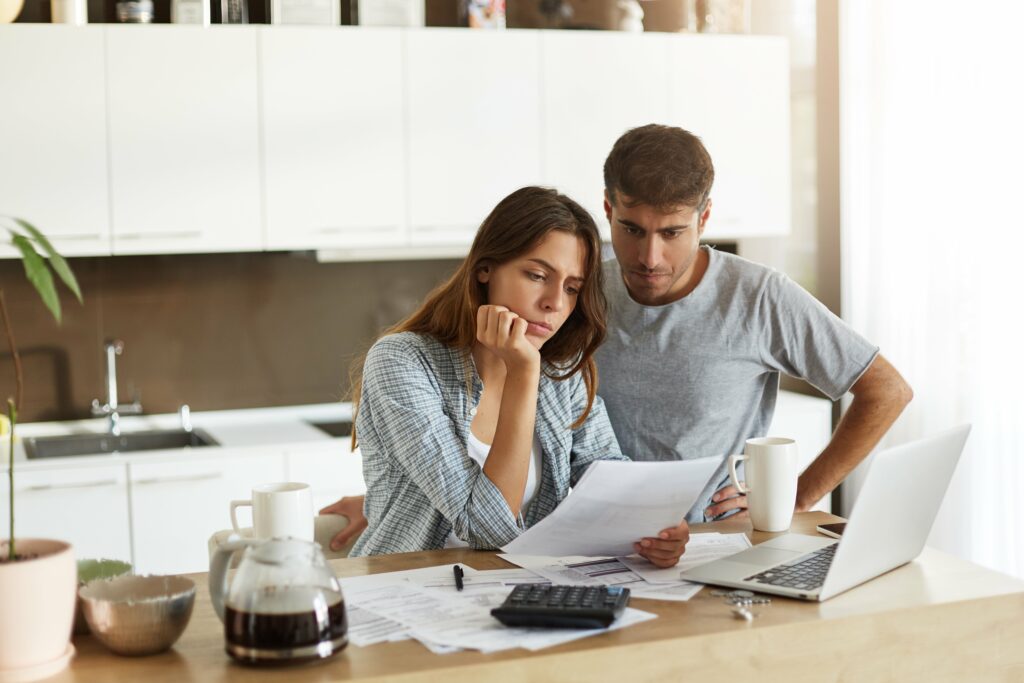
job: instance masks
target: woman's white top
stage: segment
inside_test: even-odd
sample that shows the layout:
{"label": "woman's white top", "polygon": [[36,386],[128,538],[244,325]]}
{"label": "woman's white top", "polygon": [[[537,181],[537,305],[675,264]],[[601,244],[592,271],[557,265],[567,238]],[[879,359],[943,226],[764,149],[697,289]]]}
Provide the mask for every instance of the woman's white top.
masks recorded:
{"label": "woman's white top", "polygon": [[[525,509],[527,505],[539,491],[542,448],[535,432],[533,439],[528,474],[524,490],[521,509]],[[480,441],[470,430],[468,436],[468,454],[482,469],[490,452],[491,446]],[[452,531],[446,540],[444,548],[468,547],[468,543],[461,540]]]}

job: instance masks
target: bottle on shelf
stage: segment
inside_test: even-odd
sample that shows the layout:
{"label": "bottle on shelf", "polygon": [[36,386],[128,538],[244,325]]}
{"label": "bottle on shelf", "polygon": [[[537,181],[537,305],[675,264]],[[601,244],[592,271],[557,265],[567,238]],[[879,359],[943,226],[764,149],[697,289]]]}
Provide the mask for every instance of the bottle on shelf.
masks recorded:
{"label": "bottle on shelf", "polygon": [[249,24],[249,16],[247,0],[219,0],[220,19],[220,23],[225,24]]}
{"label": "bottle on shelf", "polygon": [[211,24],[211,13],[210,0],[172,0],[171,5],[171,22],[178,24],[188,24],[208,26]]}
{"label": "bottle on shelf", "polygon": [[153,19],[153,4],[152,0],[119,0],[116,4],[116,18],[119,23],[152,23]]}

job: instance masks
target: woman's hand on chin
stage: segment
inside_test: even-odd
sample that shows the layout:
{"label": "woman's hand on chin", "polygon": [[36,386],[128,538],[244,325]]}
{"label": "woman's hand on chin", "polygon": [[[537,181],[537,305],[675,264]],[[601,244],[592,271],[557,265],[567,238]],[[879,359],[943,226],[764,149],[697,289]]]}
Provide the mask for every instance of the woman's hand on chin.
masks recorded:
{"label": "woman's hand on chin", "polygon": [[528,322],[504,306],[494,305],[484,305],[479,308],[477,314],[477,341],[501,359],[509,370],[522,370],[540,369],[540,352],[526,337]]}

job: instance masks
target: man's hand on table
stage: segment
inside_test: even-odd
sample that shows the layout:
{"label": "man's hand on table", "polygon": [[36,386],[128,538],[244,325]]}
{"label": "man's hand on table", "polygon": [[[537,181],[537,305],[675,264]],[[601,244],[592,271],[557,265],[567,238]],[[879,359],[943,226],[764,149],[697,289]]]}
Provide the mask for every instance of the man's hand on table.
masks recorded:
{"label": "man's hand on table", "polygon": [[732,484],[717,491],[711,498],[712,504],[706,508],[705,517],[709,520],[716,520],[722,515],[733,510],[738,510],[735,514],[730,515],[729,519],[738,519],[748,517],[748,505],[747,496],[743,494]]}
{"label": "man's hand on table", "polygon": [[644,557],[657,567],[664,568],[669,568],[676,565],[684,551],[690,536],[689,527],[684,519],[678,526],[664,529],[655,537],[647,537],[634,544],[634,550],[640,555]]}
{"label": "man's hand on table", "polygon": [[320,509],[319,514],[335,514],[344,516],[349,519],[349,524],[330,541],[330,548],[336,551],[341,549],[351,540],[367,528],[368,523],[363,512],[364,496],[342,497],[339,501]]}
{"label": "man's hand on table", "polygon": [[[749,517],[747,496],[740,493],[735,486],[729,485],[716,492],[712,497],[712,505],[706,508],[705,515],[708,520],[716,520],[722,515],[732,510],[739,510],[734,514],[730,515],[728,519],[741,519]],[[808,512],[812,507],[796,504],[794,513]]]}

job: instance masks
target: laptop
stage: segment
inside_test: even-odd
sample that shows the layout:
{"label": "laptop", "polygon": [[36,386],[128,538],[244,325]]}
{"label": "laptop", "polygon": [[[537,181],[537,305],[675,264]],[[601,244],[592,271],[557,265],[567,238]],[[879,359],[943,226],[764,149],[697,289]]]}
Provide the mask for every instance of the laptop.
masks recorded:
{"label": "laptop", "polygon": [[966,425],[939,434],[880,452],[874,458],[841,539],[787,533],[736,554],[681,572],[680,579],[813,601],[823,601],[913,560],[922,550],[948,487],[971,427]]}

